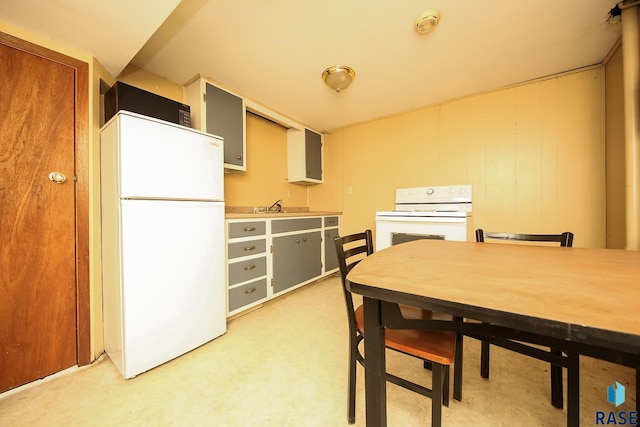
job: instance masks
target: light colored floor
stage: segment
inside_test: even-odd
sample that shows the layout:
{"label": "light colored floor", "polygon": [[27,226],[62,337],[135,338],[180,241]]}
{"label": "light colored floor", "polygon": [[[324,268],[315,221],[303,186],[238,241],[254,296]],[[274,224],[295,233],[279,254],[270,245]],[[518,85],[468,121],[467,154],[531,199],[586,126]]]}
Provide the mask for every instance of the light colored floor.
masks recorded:
{"label": "light colored floor", "polygon": [[[179,358],[130,380],[124,380],[106,355],[89,367],[80,369],[0,395],[0,426],[335,426],[346,426],[346,377],[347,349],[346,316],[338,277],[332,277],[293,292],[249,314],[231,321],[225,335]],[[545,363],[492,347],[491,380],[482,380],[478,374],[479,342],[465,338],[463,402],[454,401],[443,412],[443,426],[566,426],[566,411],[553,408],[549,402],[549,372]],[[584,357],[581,362],[581,426],[595,425],[595,411],[635,411],[635,379],[633,370]],[[431,401],[388,383],[388,425],[405,427],[430,425]],[[396,353],[388,353],[388,369],[430,382],[430,372],[423,369],[419,361]],[[627,401],[616,409],[607,402],[607,387],[616,381],[622,383],[627,389]],[[359,368],[356,426],[365,426],[363,370]]]}

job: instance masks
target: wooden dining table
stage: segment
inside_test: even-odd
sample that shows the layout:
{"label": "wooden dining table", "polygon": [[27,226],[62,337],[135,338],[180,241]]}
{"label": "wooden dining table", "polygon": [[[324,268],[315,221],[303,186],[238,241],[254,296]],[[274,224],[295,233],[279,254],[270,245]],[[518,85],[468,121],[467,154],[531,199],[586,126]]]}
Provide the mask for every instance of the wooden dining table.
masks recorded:
{"label": "wooden dining table", "polygon": [[[562,359],[550,354],[550,361],[568,369],[567,386],[567,426],[579,426],[579,355],[586,355],[640,369],[640,315],[638,309],[640,298],[640,252],[614,249],[540,246],[447,241],[443,240],[416,240],[379,251],[362,260],[347,276],[349,291],[363,296],[366,335],[365,350],[366,426],[386,426],[386,397],[384,328],[417,328],[453,330],[478,339],[515,340],[557,348],[563,351]],[[438,320],[408,321],[399,316],[398,303],[451,314],[455,318],[472,319],[476,321],[447,321]]]}

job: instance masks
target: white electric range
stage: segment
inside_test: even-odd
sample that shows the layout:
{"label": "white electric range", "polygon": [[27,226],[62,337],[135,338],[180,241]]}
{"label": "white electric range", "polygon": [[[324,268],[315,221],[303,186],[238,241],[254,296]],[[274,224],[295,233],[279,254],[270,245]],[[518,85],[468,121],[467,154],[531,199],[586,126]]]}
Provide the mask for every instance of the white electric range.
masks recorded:
{"label": "white electric range", "polygon": [[466,241],[473,241],[472,208],[472,185],[458,185],[456,186],[444,186],[401,188],[396,190],[396,203],[394,211],[382,211],[376,212],[376,250],[380,250],[396,244],[418,239],[432,239]]}

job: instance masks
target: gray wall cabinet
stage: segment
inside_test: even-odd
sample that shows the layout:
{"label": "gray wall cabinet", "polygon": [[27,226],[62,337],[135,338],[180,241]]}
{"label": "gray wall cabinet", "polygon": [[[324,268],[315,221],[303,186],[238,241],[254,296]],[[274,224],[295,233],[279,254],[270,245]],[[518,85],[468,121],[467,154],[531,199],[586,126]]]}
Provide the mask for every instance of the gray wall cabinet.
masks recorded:
{"label": "gray wall cabinet", "polygon": [[246,104],[243,98],[216,86],[204,79],[200,78],[185,86],[185,102],[191,106],[191,120],[194,128],[209,133],[223,137],[224,141],[224,167],[228,170],[246,171]]}
{"label": "gray wall cabinet", "polygon": [[302,130],[292,129],[287,130],[288,146],[288,182],[304,184],[317,184],[323,182],[323,142],[322,135],[311,130],[307,129]]}

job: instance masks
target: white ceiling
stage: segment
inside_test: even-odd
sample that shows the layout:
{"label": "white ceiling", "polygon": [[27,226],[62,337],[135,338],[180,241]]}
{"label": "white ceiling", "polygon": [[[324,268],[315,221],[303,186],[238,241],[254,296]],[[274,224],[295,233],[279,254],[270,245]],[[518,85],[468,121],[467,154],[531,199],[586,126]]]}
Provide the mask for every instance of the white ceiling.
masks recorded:
{"label": "white ceiling", "polygon": [[0,20],[84,52],[92,54],[112,75],[117,75],[126,67],[142,46],[153,34],[180,2],[180,0],[112,0],[106,1],[84,0],[30,0],[10,1],[2,0],[0,4]]}
{"label": "white ceiling", "polygon": [[[541,77],[602,63],[620,37],[621,25],[608,23],[609,11],[618,0],[428,0],[322,0],[112,0],[108,1],[74,0],[22,0],[13,2],[0,1],[0,19],[92,54],[116,76],[129,62],[182,85],[199,73],[233,92],[251,99],[318,131],[326,131]],[[326,67],[339,64],[353,67],[357,75],[352,85],[338,95],[322,83],[321,73]],[[439,27],[432,34],[420,35],[413,28],[415,19],[427,9],[438,9],[442,16]]]}

